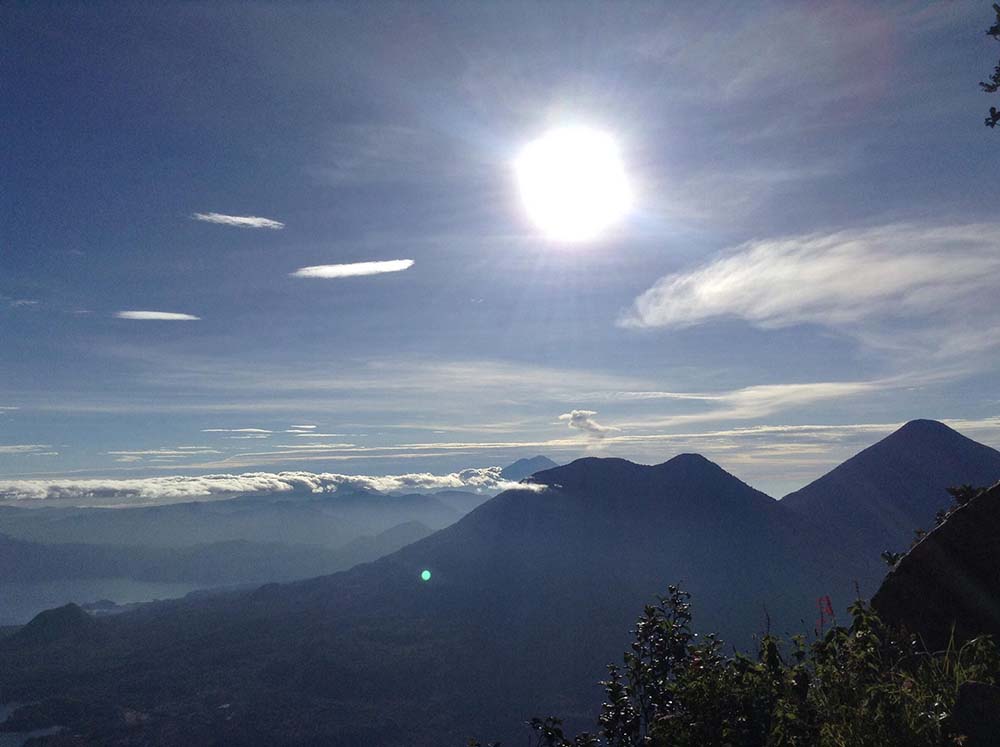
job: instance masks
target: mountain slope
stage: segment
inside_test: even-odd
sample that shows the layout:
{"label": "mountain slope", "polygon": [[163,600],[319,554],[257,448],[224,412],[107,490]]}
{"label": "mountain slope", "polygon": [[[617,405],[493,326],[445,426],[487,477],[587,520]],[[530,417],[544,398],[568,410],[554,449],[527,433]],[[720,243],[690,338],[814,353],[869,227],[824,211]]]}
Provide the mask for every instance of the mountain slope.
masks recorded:
{"label": "mountain slope", "polygon": [[[18,701],[61,695],[137,709],[146,715],[138,740],[167,744],[208,742],[249,743],[321,742],[345,745],[459,745],[471,734],[513,742],[523,738],[520,723],[536,713],[586,714],[598,702],[605,663],[618,659],[637,609],[678,580],[697,597],[701,624],[744,646],[770,617],[776,631],[795,630],[826,583],[822,573],[802,560],[803,544],[811,544],[798,518],[702,457],[684,455],[652,468],[612,459],[586,459],[534,475],[542,490],[506,490],[453,525],[380,560],[339,574],[287,585],[270,585],[248,595],[162,604],[98,622],[106,645],[25,653],[0,641],[0,689]],[[104,721],[72,725],[95,738],[129,733],[124,725]],[[419,580],[424,569],[431,571],[430,582]]]}
{"label": "mountain slope", "polygon": [[959,646],[972,637],[983,634],[1000,635],[1000,531],[1000,483],[950,512],[945,521],[930,532],[902,558],[888,575],[871,602],[884,619],[919,634],[925,645],[934,650],[945,649],[953,635]]}
{"label": "mountain slope", "polygon": [[906,550],[917,528],[930,529],[934,524],[935,513],[950,503],[946,488],[962,484],[990,485],[1000,479],[1000,452],[971,440],[939,422],[915,419],[805,487],[784,497],[780,505],[826,528],[827,540],[825,546],[839,544],[867,557],[878,579],[884,571],[877,558],[882,550]]}
{"label": "mountain slope", "polygon": [[[431,530],[418,522],[407,522],[373,536],[364,535],[337,549],[311,545],[230,541],[178,548],[169,548],[68,543],[48,544],[13,539],[0,534],[0,610],[0,622],[24,622],[53,603],[52,582],[62,582],[63,594],[59,601],[91,602],[100,597],[125,602],[115,591],[123,578],[155,585],[183,584],[195,588],[249,585],[313,577],[346,569],[363,562],[369,562],[431,534]],[[157,596],[179,596],[187,592],[156,588]]]}

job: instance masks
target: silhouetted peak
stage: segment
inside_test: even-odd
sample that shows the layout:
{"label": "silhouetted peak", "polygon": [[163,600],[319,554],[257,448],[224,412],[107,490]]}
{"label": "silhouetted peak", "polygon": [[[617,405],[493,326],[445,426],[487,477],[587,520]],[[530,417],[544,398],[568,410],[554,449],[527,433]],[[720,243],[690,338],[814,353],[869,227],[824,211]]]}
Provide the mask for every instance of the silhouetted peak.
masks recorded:
{"label": "silhouetted peak", "polygon": [[501,470],[501,477],[506,480],[519,481],[526,478],[537,472],[557,467],[557,463],[545,456],[541,455],[537,455],[529,458],[521,458]]}
{"label": "silhouetted peak", "polygon": [[46,610],[38,614],[14,636],[19,642],[35,644],[48,643],[61,639],[75,636],[89,629],[94,622],[90,615],[75,603],[70,603],[61,607]]}
{"label": "silhouetted peak", "polygon": [[943,423],[932,419],[915,419],[907,422],[896,431],[897,433],[908,432],[948,432],[955,433],[955,431]]}
{"label": "silhouetted peak", "polygon": [[871,541],[890,546],[897,546],[908,538],[917,527],[926,527],[939,509],[948,504],[947,487],[964,484],[981,485],[993,484],[1000,476],[1000,452],[970,439],[942,423],[931,420],[912,420],[806,486],[782,499],[783,505],[831,526],[837,525],[842,532],[867,531]]}
{"label": "silhouetted peak", "polygon": [[588,480],[627,479],[633,478],[653,468],[643,465],[639,465],[624,459],[611,458],[584,457],[565,465],[537,472],[532,477],[531,482],[568,488],[586,485]]}
{"label": "silhouetted peak", "polygon": [[537,473],[530,480],[534,482],[560,488],[568,492],[604,496],[618,495],[640,502],[671,500],[675,499],[701,505],[731,505],[743,503],[770,504],[773,499],[753,489],[705,457],[697,454],[681,454],[659,465],[651,466],[637,464],[624,459],[590,457],[579,459],[567,465]]}
{"label": "silhouetted peak", "polygon": [[888,436],[886,440],[892,439],[911,438],[942,438],[962,439],[966,438],[950,427],[939,421],[927,419],[915,419],[908,422]]}
{"label": "silhouetted peak", "polygon": [[982,445],[970,439],[941,422],[932,420],[919,419],[909,421],[892,433],[859,454],[854,458],[883,459],[888,455],[903,452],[929,458],[937,458],[941,452],[961,452],[970,449],[982,449]]}
{"label": "silhouetted peak", "polygon": [[669,465],[674,468],[697,469],[704,469],[712,471],[725,471],[716,464],[702,455],[695,453],[684,453],[678,455],[663,463],[658,467],[662,468]]}

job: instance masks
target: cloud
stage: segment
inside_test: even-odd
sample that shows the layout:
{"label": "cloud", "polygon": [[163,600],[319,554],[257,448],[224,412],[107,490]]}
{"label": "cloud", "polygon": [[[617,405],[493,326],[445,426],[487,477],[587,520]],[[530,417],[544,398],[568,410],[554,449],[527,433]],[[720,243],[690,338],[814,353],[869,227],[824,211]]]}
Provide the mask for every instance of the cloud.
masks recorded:
{"label": "cloud", "polygon": [[43,444],[16,444],[12,445],[0,445],[0,455],[55,455],[55,452],[51,451],[52,445]]}
{"label": "cloud", "polygon": [[291,277],[328,279],[371,275],[403,271],[413,266],[415,261],[408,259],[398,259],[396,260],[360,262],[354,263],[311,266],[303,267],[291,274]]}
{"label": "cloud", "polygon": [[986,300],[1000,294],[1000,224],[933,226],[894,224],[873,228],[746,243],[695,270],[665,276],[638,297],[619,323],[628,327],[689,327],[715,318],[738,317],[765,329],[808,323],[837,328],[875,345],[916,344],[988,347],[997,343],[997,334],[990,324],[979,325],[974,340],[961,330],[970,313],[987,322],[999,321]]}
{"label": "cloud", "polygon": [[254,216],[234,216],[211,212],[209,213],[194,213],[191,217],[195,220],[217,224],[245,228],[281,230],[285,227],[284,223],[272,219]]}
{"label": "cloud", "polygon": [[[302,450],[312,451],[321,450],[330,450],[349,449],[356,445],[352,443],[312,443],[310,444],[275,444],[273,448],[281,449]],[[326,435],[324,434],[314,434],[317,436]]]}
{"label": "cloud", "polygon": [[730,391],[714,393],[636,392],[620,392],[616,398],[622,400],[675,400],[698,401],[708,403],[711,408],[704,412],[644,418],[627,424],[631,427],[664,427],[699,422],[757,419],[787,409],[832,399],[841,399],[874,392],[903,385],[905,380],[841,382],[817,382],[763,385],[757,385]]}
{"label": "cloud", "polygon": [[129,310],[116,312],[114,316],[120,319],[137,320],[180,321],[191,321],[200,320],[200,317],[183,313],[141,310]]}
{"label": "cloud", "polygon": [[227,433],[250,434],[271,434],[273,431],[267,429],[255,428],[237,428],[233,429],[221,428],[209,428],[207,429],[202,429],[202,432],[207,433]]}
{"label": "cloud", "polygon": [[295,431],[310,430],[314,430],[318,427],[315,425],[291,425],[290,428]]}
{"label": "cloud", "polygon": [[114,456],[116,462],[129,463],[139,462],[146,458],[153,460],[188,458],[221,453],[220,451],[208,448],[192,447],[179,447],[174,449],[123,450],[105,452],[110,456]]}
{"label": "cloud", "polygon": [[614,427],[602,425],[592,418],[597,414],[596,411],[575,409],[570,412],[559,415],[559,420],[563,420],[568,422],[568,427],[586,432],[596,437],[601,438],[612,432],[618,432],[620,429]]}
{"label": "cloud", "polygon": [[303,472],[220,474],[196,476],[169,476],[129,479],[41,479],[0,481],[0,500],[12,501],[35,500],[57,500],[76,503],[83,502],[97,503],[111,499],[133,503],[160,503],[248,494],[291,493],[333,493],[340,485],[384,492],[461,489],[491,492],[526,486],[500,478],[501,467],[495,467],[468,469],[444,475],[423,473],[377,476]]}

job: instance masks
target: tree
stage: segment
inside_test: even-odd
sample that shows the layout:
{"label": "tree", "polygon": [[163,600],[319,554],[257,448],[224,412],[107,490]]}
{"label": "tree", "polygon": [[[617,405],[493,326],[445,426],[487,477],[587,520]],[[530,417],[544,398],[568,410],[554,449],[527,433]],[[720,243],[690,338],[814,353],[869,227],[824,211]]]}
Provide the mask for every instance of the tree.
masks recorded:
{"label": "tree", "polygon": [[[1000,88],[1000,63],[998,63],[989,79],[980,83],[981,88],[987,93],[996,93]],[[993,3],[993,9],[996,15],[996,19],[994,23],[987,31],[987,35],[1000,42],[1000,4]],[[995,107],[990,107],[989,114],[985,120],[986,127],[995,128],[1000,122],[1000,111]]]}

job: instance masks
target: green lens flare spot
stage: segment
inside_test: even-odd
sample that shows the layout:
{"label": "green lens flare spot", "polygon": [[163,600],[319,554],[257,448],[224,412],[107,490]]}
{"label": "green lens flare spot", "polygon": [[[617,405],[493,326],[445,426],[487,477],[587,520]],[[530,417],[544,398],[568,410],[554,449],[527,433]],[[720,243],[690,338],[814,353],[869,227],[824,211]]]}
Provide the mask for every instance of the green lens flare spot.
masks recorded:
{"label": "green lens flare spot", "polygon": [[422,581],[429,581],[432,575],[430,570],[425,569],[420,573],[420,577]]}

